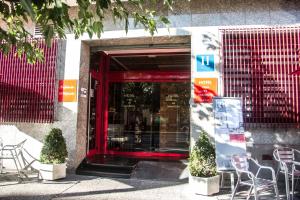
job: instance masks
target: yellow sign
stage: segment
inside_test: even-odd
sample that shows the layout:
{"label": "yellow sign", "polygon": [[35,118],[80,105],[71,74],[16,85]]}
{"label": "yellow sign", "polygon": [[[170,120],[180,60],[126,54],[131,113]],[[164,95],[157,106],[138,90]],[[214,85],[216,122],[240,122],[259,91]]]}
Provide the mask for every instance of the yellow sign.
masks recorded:
{"label": "yellow sign", "polygon": [[218,90],[217,92],[218,86],[218,79],[216,78],[195,78],[194,81],[194,102],[197,103],[211,103],[214,96],[217,96]]}
{"label": "yellow sign", "polygon": [[58,101],[61,102],[76,102],[77,100],[77,80],[59,80],[59,88]]}

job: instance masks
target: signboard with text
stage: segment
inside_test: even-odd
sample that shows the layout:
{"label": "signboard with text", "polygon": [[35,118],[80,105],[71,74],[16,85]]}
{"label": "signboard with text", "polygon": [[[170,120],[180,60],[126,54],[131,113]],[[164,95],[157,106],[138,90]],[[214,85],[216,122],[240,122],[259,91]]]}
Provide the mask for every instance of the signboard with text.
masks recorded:
{"label": "signboard with text", "polygon": [[246,154],[246,143],[244,131],[242,111],[242,102],[240,98],[231,98],[215,97],[213,99],[213,103],[215,126],[215,135],[216,153],[216,157],[217,169],[221,171],[222,170],[233,170],[233,166],[231,164],[231,159],[232,155],[237,154]]}
{"label": "signboard with text", "polygon": [[77,100],[77,80],[59,80],[59,86],[58,101],[61,102],[76,102]]}
{"label": "signboard with text", "polygon": [[218,92],[218,79],[216,78],[195,78],[194,81],[194,102],[197,103],[211,103],[214,96],[217,96]]}

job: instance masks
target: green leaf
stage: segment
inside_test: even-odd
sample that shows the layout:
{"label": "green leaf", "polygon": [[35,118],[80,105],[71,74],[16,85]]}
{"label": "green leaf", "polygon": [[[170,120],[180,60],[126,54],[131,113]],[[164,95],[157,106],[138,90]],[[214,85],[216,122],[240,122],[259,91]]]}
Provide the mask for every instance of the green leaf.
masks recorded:
{"label": "green leaf", "polygon": [[103,9],[108,9],[108,8],[111,3],[111,1],[109,0],[98,0],[99,2],[100,7]]}
{"label": "green leaf", "polygon": [[47,46],[50,46],[51,45],[51,41],[54,36],[54,30],[52,26],[50,25],[46,25],[44,28],[44,33],[45,39]]}
{"label": "green leaf", "polygon": [[23,7],[27,12],[33,21],[34,21],[35,17],[35,13],[33,8],[32,5],[32,1],[30,0],[20,0],[20,2]]}
{"label": "green leaf", "polygon": [[166,25],[169,25],[170,23],[170,21],[168,20],[169,19],[164,16],[162,16],[158,19]]}
{"label": "green leaf", "polygon": [[60,0],[55,0],[55,3],[56,7],[60,7],[58,8],[62,7],[62,1]]}

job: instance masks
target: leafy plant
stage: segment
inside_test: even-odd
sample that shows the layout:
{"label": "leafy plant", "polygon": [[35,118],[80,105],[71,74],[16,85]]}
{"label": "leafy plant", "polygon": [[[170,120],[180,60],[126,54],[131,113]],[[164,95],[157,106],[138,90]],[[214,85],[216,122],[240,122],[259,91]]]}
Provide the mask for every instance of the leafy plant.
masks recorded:
{"label": "leafy plant", "polygon": [[[8,55],[14,45],[17,50],[17,54],[20,58],[24,52],[28,62],[33,63],[43,60],[43,53],[36,43],[32,42],[28,39],[32,36],[28,31],[28,27],[32,22],[39,26],[47,44],[50,46],[52,38],[57,37],[62,39],[66,38],[66,32],[70,32],[74,33],[76,40],[86,32],[91,39],[95,34],[99,39],[105,28],[105,20],[109,20],[117,24],[123,25],[124,30],[127,32],[131,24],[135,27],[140,25],[153,36],[157,29],[157,25],[162,24],[169,25],[170,23],[166,16],[156,10],[172,9],[173,0],[130,0],[126,1],[116,0],[78,0],[74,1],[76,7],[70,7],[71,3],[64,0],[0,0],[0,51]],[[130,23],[131,18],[133,22]]]}
{"label": "leafy plant", "polygon": [[64,163],[68,153],[67,150],[65,140],[60,129],[56,128],[53,128],[45,138],[43,147],[41,151],[40,161],[45,164],[55,164]]}
{"label": "leafy plant", "polygon": [[192,176],[203,177],[211,177],[217,175],[215,159],[216,155],[215,154],[215,149],[212,143],[210,142],[206,132],[202,131],[198,140],[192,150],[191,153],[189,160],[189,169]]}

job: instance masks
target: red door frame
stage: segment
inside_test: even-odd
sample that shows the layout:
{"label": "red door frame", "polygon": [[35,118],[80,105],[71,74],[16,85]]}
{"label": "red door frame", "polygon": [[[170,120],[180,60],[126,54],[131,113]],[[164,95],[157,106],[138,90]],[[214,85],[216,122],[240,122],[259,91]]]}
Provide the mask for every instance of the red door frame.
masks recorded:
{"label": "red door frame", "polygon": [[108,128],[108,109],[109,83],[114,82],[179,82],[190,81],[191,76],[190,71],[165,71],[161,72],[157,71],[145,71],[109,72],[110,56],[103,52],[101,52],[100,57],[99,67],[98,71],[95,76],[99,83],[97,88],[97,92],[96,115],[96,152],[94,152],[98,154],[113,155],[128,156],[135,157],[166,157],[178,159],[184,158],[188,157],[188,154],[174,153],[150,152],[123,152],[108,150],[107,144]]}

